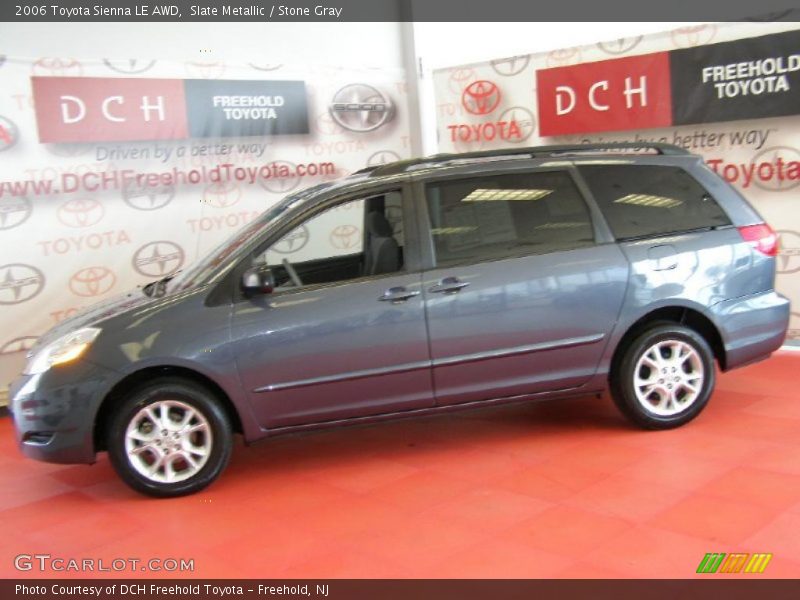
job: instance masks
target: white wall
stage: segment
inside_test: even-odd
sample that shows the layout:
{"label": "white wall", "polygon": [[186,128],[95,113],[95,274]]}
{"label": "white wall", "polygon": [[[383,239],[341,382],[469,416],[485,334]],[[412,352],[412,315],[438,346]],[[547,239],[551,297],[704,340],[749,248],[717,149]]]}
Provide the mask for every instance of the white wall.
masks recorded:
{"label": "white wall", "polygon": [[18,24],[0,23],[0,54],[22,57],[125,58],[129,57],[186,60],[233,60],[241,62],[256,61],[265,63],[341,65],[347,67],[402,67],[400,23],[265,23],[28,23]]}

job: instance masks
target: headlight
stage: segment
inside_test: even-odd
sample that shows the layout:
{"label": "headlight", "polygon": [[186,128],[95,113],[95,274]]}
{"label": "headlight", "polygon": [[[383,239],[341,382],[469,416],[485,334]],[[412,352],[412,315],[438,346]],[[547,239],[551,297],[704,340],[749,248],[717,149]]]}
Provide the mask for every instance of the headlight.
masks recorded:
{"label": "headlight", "polygon": [[97,328],[90,327],[77,330],[69,333],[39,350],[29,360],[24,371],[27,375],[42,373],[46,371],[52,366],[70,362],[79,358],[97,337],[101,330]]}

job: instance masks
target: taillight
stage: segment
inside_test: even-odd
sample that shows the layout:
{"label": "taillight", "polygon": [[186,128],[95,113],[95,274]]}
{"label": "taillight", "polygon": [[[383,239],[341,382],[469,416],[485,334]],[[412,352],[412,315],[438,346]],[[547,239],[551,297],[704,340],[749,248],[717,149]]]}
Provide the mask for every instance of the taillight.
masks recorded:
{"label": "taillight", "polygon": [[777,235],[767,223],[761,223],[763,224],[751,225],[738,228],[743,240],[749,243],[754,248],[765,255],[774,257],[778,255],[779,244]]}

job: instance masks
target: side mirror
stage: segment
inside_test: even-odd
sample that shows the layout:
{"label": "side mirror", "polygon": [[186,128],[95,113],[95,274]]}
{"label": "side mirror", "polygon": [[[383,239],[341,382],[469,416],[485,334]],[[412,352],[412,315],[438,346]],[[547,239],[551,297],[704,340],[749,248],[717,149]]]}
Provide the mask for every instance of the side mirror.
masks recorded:
{"label": "side mirror", "polygon": [[271,294],[275,287],[275,282],[274,277],[270,269],[263,266],[256,266],[248,269],[242,274],[241,285],[243,291],[247,294]]}

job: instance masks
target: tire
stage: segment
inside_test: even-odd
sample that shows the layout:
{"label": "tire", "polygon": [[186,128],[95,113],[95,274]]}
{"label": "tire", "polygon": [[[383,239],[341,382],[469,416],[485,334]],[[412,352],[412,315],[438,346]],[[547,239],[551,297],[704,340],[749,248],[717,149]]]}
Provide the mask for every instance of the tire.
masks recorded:
{"label": "tire", "polygon": [[620,411],[634,424],[647,429],[669,429],[683,425],[696,417],[707,404],[715,386],[715,376],[713,352],[704,338],[694,330],[676,323],[660,322],[643,331],[628,346],[612,371],[610,379],[611,395]]}
{"label": "tire", "polygon": [[232,430],[229,417],[218,399],[205,388],[191,381],[178,378],[161,378],[138,388],[121,401],[111,419],[106,434],[106,444],[112,465],[124,482],[136,491],[155,497],[174,497],[194,493],[206,487],[218,477],[227,465],[232,451]]}

